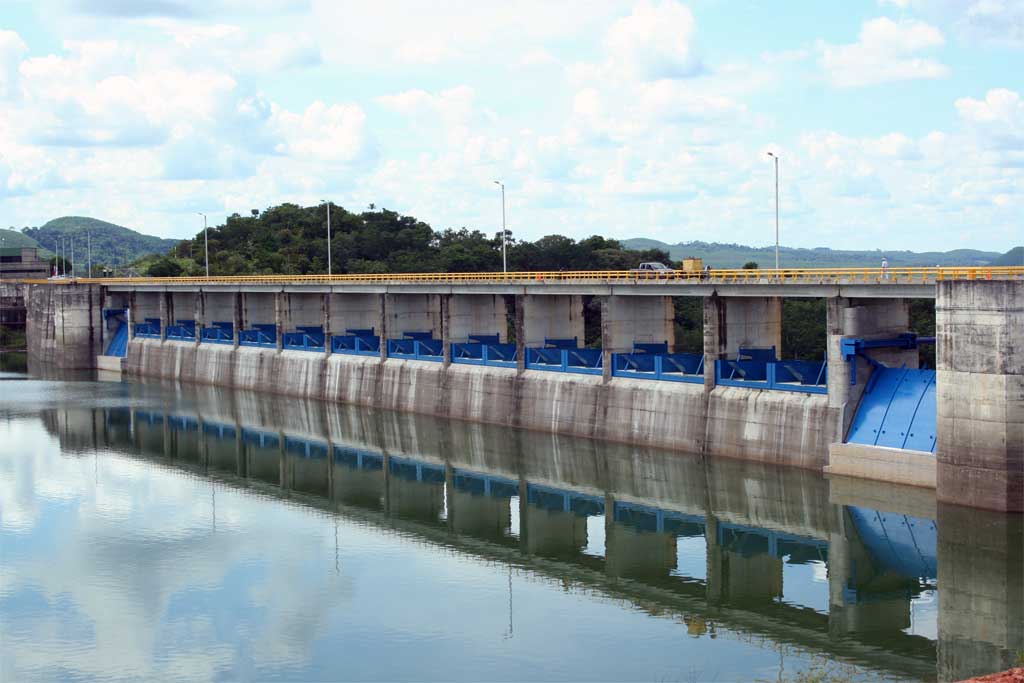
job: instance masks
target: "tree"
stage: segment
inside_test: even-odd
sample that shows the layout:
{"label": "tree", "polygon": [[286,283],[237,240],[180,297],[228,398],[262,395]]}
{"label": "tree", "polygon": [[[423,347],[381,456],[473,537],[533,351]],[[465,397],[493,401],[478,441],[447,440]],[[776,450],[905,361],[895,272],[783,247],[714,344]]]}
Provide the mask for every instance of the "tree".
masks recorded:
{"label": "tree", "polygon": [[742,267],[742,269],[755,270],[759,270],[759,264],[754,261],[747,261]]}
{"label": "tree", "polygon": [[176,277],[181,275],[182,271],[182,266],[175,260],[169,257],[165,256],[151,263],[147,270],[147,274],[151,277]]}

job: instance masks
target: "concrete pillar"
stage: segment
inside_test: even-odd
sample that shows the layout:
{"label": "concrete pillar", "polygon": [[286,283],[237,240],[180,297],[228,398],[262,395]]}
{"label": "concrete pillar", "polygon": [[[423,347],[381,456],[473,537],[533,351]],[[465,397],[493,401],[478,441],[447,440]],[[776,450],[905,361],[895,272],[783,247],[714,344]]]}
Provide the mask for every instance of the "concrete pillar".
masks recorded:
{"label": "concrete pillar", "polygon": [[543,347],[545,338],[577,338],[581,346],[585,338],[582,296],[573,295],[524,295],[522,298],[524,343],[526,347]]}
{"label": "concrete pillar", "polygon": [[1019,666],[1024,647],[1024,517],[940,504],[937,509],[939,610],[938,617],[938,680],[960,680]]}
{"label": "concrete pillar", "polygon": [[205,315],[206,309],[206,293],[201,289],[195,293],[194,302],[194,310],[195,330],[196,334],[195,339],[196,346],[201,342],[202,330],[206,319]]}
{"label": "concrete pillar", "polygon": [[244,314],[244,301],[243,303],[244,293],[237,292],[232,295],[233,305],[232,317],[233,325],[233,347],[236,348],[239,346],[240,332],[243,328],[245,323]]}
{"label": "concrete pillar", "polygon": [[135,339],[135,323],[142,321],[137,316],[136,293],[133,289],[128,295],[128,307],[127,322],[129,326],[129,339]]}
{"label": "concrete pillar", "polygon": [[725,321],[724,300],[716,294],[704,298],[703,315],[704,345],[704,383],[705,393],[710,392],[715,386],[715,361],[725,356]]}
{"label": "concrete pillar", "polygon": [[674,321],[674,311],[671,297],[641,296],[601,296],[601,319],[603,362],[603,375],[606,382],[610,379],[613,367],[612,354],[632,352],[634,342],[667,343],[670,350],[675,346]]}
{"label": "concrete pillar", "polygon": [[276,349],[278,352],[282,351],[282,337],[283,327],[286,315],[285,293],[277,291],[274,295],[274,323],[276,327]]}
{"label": "concrete pillar", "polygon": [[448,294],[444,294],[440,296],[440,313],[443,367],[447,368],[451,363],[451,344],[453,340],[452,335],[452,303],[453,295]]}
{"label": "concrete pillar", "polygon": [[517,363],[516,365],[517,375],[522,375],[525,370],[526,345],[525,344],[525,317],[524,313],[525,299],[525,295],[515,295],[514,303],[515,307],[514,329],[516,349],[516,355]]}
{"label": "concrete pillar", "polygon": [[936,317],[937,347],[937,496],[940,501],[1010,512],[1024,511],[1024,341],[1024,280],[1011,281],[942,281],[937,284]]}
{"label": "concrete pillar", "polygon": [[325,293],[321,295],[321,312],[322,326],[324,333],[325,351],[325,355],[330,355],[332,346],[331,342],[332,330],[331,301],[332,293]]}
{"label": "concrete pillar", "polygon": [[382,362],[387,360],[388,356],[387,341],[391,333],[388,327],[388,303],[389,295],[382,293],[378,295],[377,308],[377,318],[375,326],[377,328],[380,340],[380,359]]}
{"label": "concrete pillar", "polygon": [[173,315],[173,301],[171,292],[162,292],[159,298],[159,313],[161,328],[160,336],[162,341],[166,339],[166,332],[167,326]]}

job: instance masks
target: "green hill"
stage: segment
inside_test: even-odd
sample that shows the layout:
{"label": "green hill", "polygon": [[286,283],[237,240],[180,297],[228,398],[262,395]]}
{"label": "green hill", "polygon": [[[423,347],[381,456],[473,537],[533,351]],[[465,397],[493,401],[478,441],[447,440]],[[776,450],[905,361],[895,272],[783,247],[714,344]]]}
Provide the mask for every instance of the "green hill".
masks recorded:
{"label": "green hill", "polygon": [[167,252],[178,244],[179,240],[161,238],[143,234],[125,227],[92,218],[68,216],[52,220],[40,227],[23,229],[23,235],[38,242],[45,249],[53,251],[57,243],[64,238],[69,259],[71,254],[70,240],[74,241],[75,254],[79,263],[85,265],[87,246],[91,242],[91,256],[93,264],[124,265],[148,254]]}
{"label": "green hill", "polygon": [[[995,265],[994,261],[1004,256],[996,252],[962,249],[943,252],[923,252],[868,250],[834,250],[823,247],[811,249],[780,247],[780,266],[795,268],[880,267],[883,254],[893,267]],[[690,256],[699,257],[714,268],[739,268],[749,261],[757,262],[762,268],[774,267],[775,252],[774,247],[759,248],[736,244],[710,243],[697,241],[673,244],[645,238],[635,238],[622,241],[623,246],[632,249],[660,249],[668,251],[674,260]]]}
{"label": "green hill", "polygon": [[990,263],[990,265],[997,266],[1024,266],[1024,246],[1018,246],[1013,248]]}
{"label": "green hill", "polygon": [[0,247],[5,248],[34,247],[39,248],[39,244],[32,237],[28,236],[17,230],[13,229],[0,229]]}

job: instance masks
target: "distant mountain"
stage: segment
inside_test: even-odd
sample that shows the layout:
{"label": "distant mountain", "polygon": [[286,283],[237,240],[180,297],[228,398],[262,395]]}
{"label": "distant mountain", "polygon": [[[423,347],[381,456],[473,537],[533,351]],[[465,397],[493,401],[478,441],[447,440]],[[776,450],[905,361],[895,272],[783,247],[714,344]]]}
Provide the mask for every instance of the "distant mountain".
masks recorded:
{"label": "distant mountain", "polygon": [[989,264],[993,266],[1024,266],[1024,246],[1017,246],[1000,256]]}
{"label": "distant mountain", "polygon": [[[890,265],[895,267],[995,265],[995,261],[1006,256],[996,252],[962,249],[943,252],[924,252],[865,250],[834,250],[823,247],[811,249],[780,247],[780,267],[797,268],[879,267],[883,256],[887,258]],[[702,258],[705,264],[717,268],[739,268],[749,261],[757,262],[762,268],[774,267],[775,251],[774,247],[759,248],[735,244],[711,243],[697,241],[673,244],[645,238],[633,238],[620,241],[629,249],[660,249],[668,251],[671,257],[676,260],[690,256]]]}
{"label": "distant mountain", "polygon": [[91,242],[91,259],[93,264],[122,265],[130,263],[143,256],[155,253],[164,254],[177,245],[179,240],[161,238],[143,234],[125,227],[88,217],[69,217],[55,218],[39,228],[27,228],[22,231],[23,235],[36,241],[45,249],[53,251],[62,238],[65,242],[67,257],[71,258],[73,240],[75,257],[78,263],[84,266],[87,258],[87,247]]}

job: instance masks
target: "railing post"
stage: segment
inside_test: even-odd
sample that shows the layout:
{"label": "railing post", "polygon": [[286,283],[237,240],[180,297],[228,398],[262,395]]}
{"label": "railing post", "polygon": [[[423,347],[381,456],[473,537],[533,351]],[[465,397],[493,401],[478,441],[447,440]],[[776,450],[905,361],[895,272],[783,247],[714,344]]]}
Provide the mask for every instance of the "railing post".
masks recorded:
{"label": "railing post", "polygon": [[654,357],[654,369],[655,379],[662,380],[663,362],[663,357],[659,354]]}
{"label": "railing post", "polygon": [[561,368],[562,372],[567,372],[569,351],[568,349],[561,349]]}

